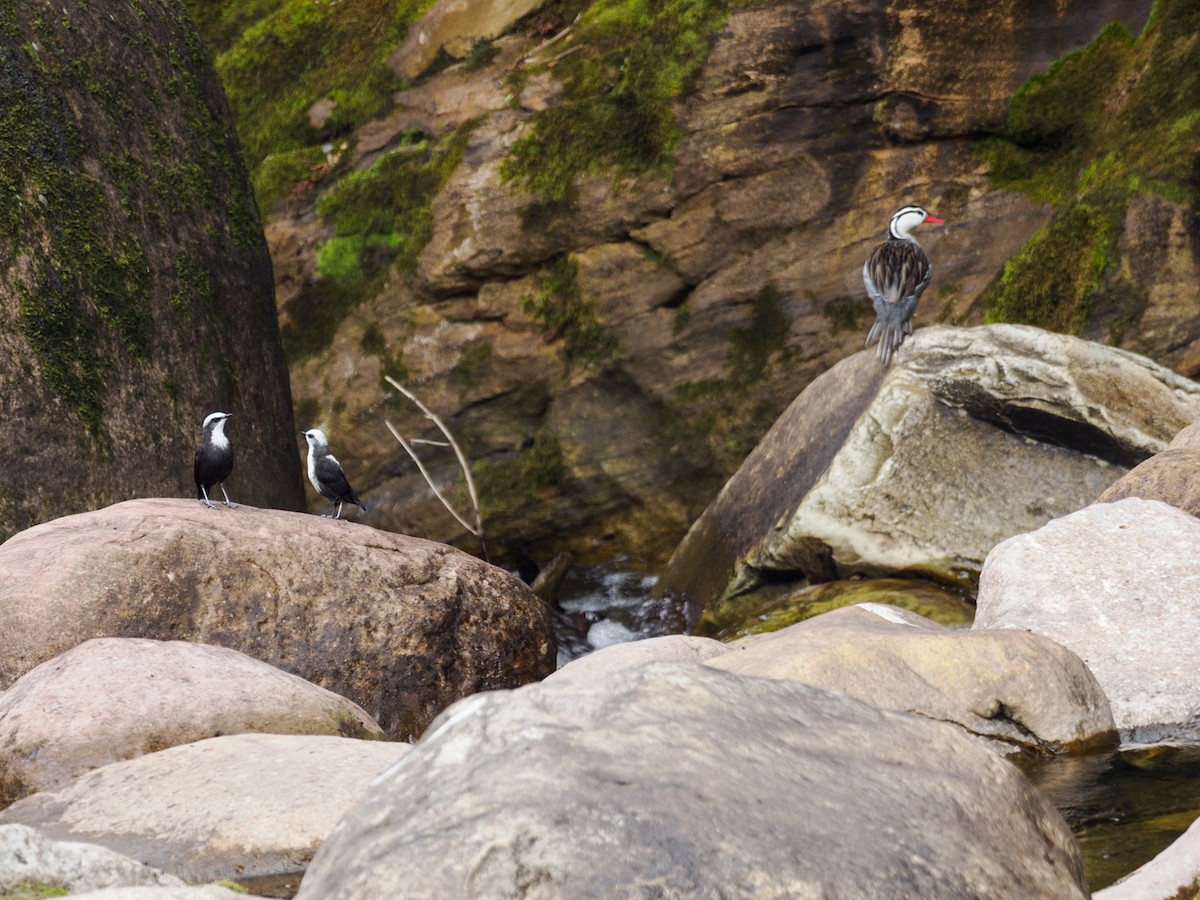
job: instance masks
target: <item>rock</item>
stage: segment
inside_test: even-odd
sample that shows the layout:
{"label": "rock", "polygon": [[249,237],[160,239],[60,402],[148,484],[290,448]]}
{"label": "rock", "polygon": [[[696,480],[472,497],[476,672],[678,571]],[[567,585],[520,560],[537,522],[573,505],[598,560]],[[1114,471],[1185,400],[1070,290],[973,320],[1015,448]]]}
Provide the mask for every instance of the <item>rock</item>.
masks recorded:
{"label": "rock", "polygon": [[0,814],[0,824],[26,824],[58,840],[85,840],[139,859],[192,883],[302,871],[314,852],[349,808],[361,798],[374,778],[409,751],[409,745],[323,736],[243,734],[211,738],[106,766],[83,775],[60,790],[39,793],[18,801]]}
{"label": "rock", "polygon": [[823,582],[854,575],[917,575],[971,589],[988,550],[1007,537],[1025,532],[1086,505],[1130,467],[1163,448],[1176,432],[1200,413],[1200,386],[1132,353],[1029,327],[999,325],[968,329],[928,328],[917,331],[886,371],[864,351],[829,370],[793,402],[681,543],[660,581],[663,588],[707,605],[716,621],[725,623],[724,603],[761,583],[790,579]]}
{"label": "rock", "polygon": [[296,677],[230,649],[178,641],[165,642],[127,638],[99,638],[88,641],[22,675],[0,698],[0,807],[33,792],[58,788],[80,774],[107,764],[208,737],[246,732],[332,735],[365,739],[383,739],[381,728],[356,704]]}
{"label": "rock", "polygon": [[184,887],[180,879],[101,846],[71,841],[57,841],[38,831],[21,824],[0,824],[0,895],[7,896],[24,882],[68,889],[72,894],[112,887],[128,890],[136,886]]}
{"label": "rock", "polygon": [[398,77],[406,81],[414,80],[433,63],[439,52],[443,50],[452,58],[461,59],[471,52],[473,42],[490,40],[504,33],[520,19],[541,6],[544,0],[438,0],[410,27],[407,37],[389,58],[389,64]]}
{"label": "rock", "polygon": [[1102,493],[1096,502],[1110,502],[1130,497],[1137,497],[1165,502],[1195,516],[1200,516],[1200,423],[1193,423],[1179,432],[1167,448],[1136,466]]}
{"label": "rock", "polygon": [[[356,132],[357,169],[397,144],[407,127],[438,136],[480,115],[460,164],[433,202],[431,237],[404,292],[390,283],[346,317],[326,352],[293,362],[294,396],[341,433],[391,407],[406,434],[427,424],[378,391],[380,361],[363,349],[363,331],[375,326],[426,400],[455,430],[471,460],[509,460],[537,438],[557,434],[557,410],[581,389],[600,394],[617,382],[609,413],[637,443],[639,466],[630,466],[627,443],[590,428],[577,453],[564,455],[564,476],[551,493],[573,517],[564,524],[543,515],[546,491],[528,493],[488,528],[495,548],[527,544],[545,558],[567,549],[587,561],[605,558],[614,527],[651,558],[664,560],[772,421],[809,382],[861,346],[870,315],[859,273],[868,248],[882,237],[887,219],[920,185],[921,201],[952,222],[928,234],[935,275],[916,323],[982,321],[982,298],[1009,259],[1050,216],[1046,207],[1011,191],[992,190],[974,138],[1002,128],[1011,93],[1063,53],[1084,46],[1114,18],[1140,30],[1150,0],[929,11],[926,4],[855,1],[738,6],[708,43],[707,59],[673,106],[680,136],[670,170],[628,177],[609,171],[581,175],[563,202],[543,202],[504,177],[514,143],[528,133],[536,110],[564,111],[566,71],[594,49],[587,17],[542,52],[530,49],[532,27],[496,40],[497,60],[476,73],[456,65],[398,92],[392,113]],[[377,525],[466,546],[467,536],[426,492],[410,465],[370,429],[359,428],[339,457],[366,475]],[[521,313],[521,299],[546,271],[574,261],[581,296],[620,349],[600,364],[563,373],[563,339]],[[642,472],[668,469],[682,451],[701,471],[647,497]],[[442,485],[458,478],[453,460],[434,459],[431,470]],[[575,460],[614,473],[604,480],[576,476]],[[596,103],[613,87],[609,78],[596,78]],[[297,280],[285,269],[279,291],[289,295]],[[563,51],[573,54],[555,69],[549,58]],[[419,57],[437,49],[432,37]]]}
{"label": "rock", "polygon": [[797,588],[790,584],[766,585],[736,597],[722,607],[716,616],[710,609],[704,612],[695,628],[697,634],[728,640],[753,634],[769,633],[838,608],[863,603],[885,604],[902,608],[945,626],[968,626],[973,622],[975,610],[973,596],[964,591],[951,589],[929,582],[905,578],[839,580]]}
{"label": "rock", "polygon": [[[0,261],[0,445],[5,446],[6,484],[0,496],[0,540],[39,522],[137,496],[193,496],[192,459],[204,415],[217,409],[238,414],[229,427],[239,464],[227,487],[235,501],[300,510],[303,500],[288,380],[273,303],[271,262],[223,88],[191,19],[181,3],[142,8],[103,0],[81,4],[21,3],[5,16],[5,64],[0,83],[10,117],[0,142],[0,168],[6,173]],[[113,47],[139,47],[122,65],[113,65]]]}
{"label": "rock", "polygon": [[716,640],[688,635],[666,635],[610,645],[573,660],[560,668],[542,681],[582,675],[588,678],[597,673],[644,665],[654,662],[702,662],[729,652],[730,647]]}
{"label": "rock", "polygon": [[89,900],[252,900],[256,896],[233,890],[214,884],[209,885],[162,888],[141,887],[137,888],[110,888],[78,895]]}
{"label": "rock", "polygon": [[795,683],[740,677],[696,664],[654,663],[472,698],[447,711],[401,765],[385,774],[319,850],[307,872],[297,900],[395,896],[509,896],[536,885],[538,895],[580,897],[643,896],[894,896],[1086,897],[1078,847],[1057,812],[1012,768],[949,726],[866,706],[849,698]]}
{"label": "rock", "polygon": [[452,548],[347,522],[247,507],[212,510],[195,501],[143,500],[58,520],[21,533],[0,547],[0,685],[7,686],[30,669],[92,637],[117,636],[187,640],[232,648],[351,699],[367,710],[393,739],[415,736],[446,706],[465,694],[535,681],[554,670],[556,648],[546,606],[513,576]]}
{"label": "rock", "polygon": [[1072,652],[1039,635],[1012,631],[965,631],[946,628],[904,609],[872,603],[838,609],[769,634],[747,637],[729,644],[729,652],[705,664],[743,675],[797,681],[850,696],[877,707],[903,711],[959,725],[970,734],[991,740],[1003,752],[1030,751],[1041,753],[1084,752],[1116,743],[1116,732],[1109,703],[1094,676]]}
{"label": "rock", "polygon": [[1123,731],[1169,726],[1187,721],[1200,706],[1200,686],[1192,676],[1197,635],[1192,626],[1200,612],[1200,570],[1195,563],[1195,549],[1200,541],[1200,521],[1159,501],[1129,498],[1086,508],[999,544],[989,555],[981,575],[974,629],[1014,628],[1042,634],[1072,650],[1088,665],[1110,700],[1116,725]]}
{"label": "rock", "polygon": [[1189,827],[1185,833],[1150,861],[1112,885],[1093,894],[1094,900],[1168,900],[1172,898],[1194,896],[1200,888],[1200,818]]}

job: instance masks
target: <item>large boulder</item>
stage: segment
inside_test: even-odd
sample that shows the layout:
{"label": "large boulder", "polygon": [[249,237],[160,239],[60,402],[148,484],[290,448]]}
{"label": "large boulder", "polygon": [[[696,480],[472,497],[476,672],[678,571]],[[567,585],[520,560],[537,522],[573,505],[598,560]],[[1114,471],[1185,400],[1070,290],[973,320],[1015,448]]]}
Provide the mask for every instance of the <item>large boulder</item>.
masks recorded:
{"label": "large boulder", "polygon": [[[38,884],[47,889],[56,888],[78,893],[118,886],[126,890],[137,886],[160,887],[184,887],[184,882],[178,878],[104,847],[76,841],[59,841],[25,825],[4,824],[0,826],[0,896],[10,896],[23,884]],[[54,896],[48,893],[40,896]]]}
{"label": "large boulder", "polygon": [[450,547],[332,519],[246,507],[212,510],[193,500],[141,500],[65,518],[27,530],[0,546],[0,686],[6,686],[35,666],[93,637],[111,636],[190,640],[233,648],[361,704],[392,738],[406,739],[419,734],[436,714],[456,699],[476,691],[516,686],[543,677],[555,668],[553,628],[545,604],[512,575]]}
{"label": "large boulder", "polygon": [[164,642],[131,638],[97,638],[86,642],[26,673],[0,696],[0,807],[35,791],[57,788],[84,772],[121,760],[213,736],[250,732],[333,735],[363,739],[383,739],[383,732],[365,711],[352,702],[297,677],[230,649],[178,641]]}
{"label": "large boulder", "polygon": [[1200,566],[1195,552],[1200,543],[1200,520],[1158,501],[1131,498],[1091,506],[999,544],[988,557],[980,581],[975,629],[1011,628],[1043,634],[1073,651],[1089,666],[1110,700],[1116,725],[1123,731],[1139,729],[1148,740],[1158,726],[1176,726],[1192,719],[1200,709],[1200,684],[1194,676],[1196,648],[1200,634]]}
{"label": "large boulder", "polygon": [[1110,502],[1130,497],[1138,497],[1165,502],[1195,516],[1200,516],[1200,422],[1189,425],[1177,434],[1168,447],[1133,468],[1100,495],[1097,502]]}
{"label": "large boulder", "polygon": [[660,582],[663,588],[709,606],[719,619],[722,602],[769,580],[827,581],[852,575],[908,574],[972,588],[988,552],[999,542],[1085,506],[1129,468],[1164,448],[1174,435],[1200,413],[1200,386],[1132,353],[1030,327],[1005,325],[963,329],[941,327],[918,330],[885,371],[867,350],[842,362],[809,386],[784,413],[680,544]]}
{"label": "large boulder", "polygon": [[871,707],[806,685],[737,676],[701,665],[654,663],[467,699],[443,715],[401,765],[384,774],[315,855],[297,900],[391,897],[511,896],[534,890],[541,896],[784,896],[1065,898],[1086,896],[1079,851],[1061,816],[1013,768],[950,726]]}
{"label": "large boulder", "polygon": [[94,843],[141,861],[192,883],[301,872],[319,845],[362,796],[373,779],[411,749],[405,744],[321,736],[243,734],[211,738],[114,764],[89,772],[61,789],[25,797],[0,813],[0,824],[24,824],[57,840]]}
{"label": "large boulder", "polygon": [[900,608],[871,603],[835,610],[767,635],[756,635],[731,643],[730,652],[707,661],[707,665],[739,674],[796,681],[845,694],[878,707],[904,711],[959,725],[970,734],[988,739],[1002,752],[1025,751],[1051,753],[1093,750],[1116,742],[1116,731],[1109,703],[1094,676],[1074,653],[1044,637],[1026,632],[949,629]]}
{"label": "large boulder", "polygon": [[0,95],[5,96],[6,122],[0,142],[0,398],[0,446],[5,447],[6,485],[0,497],[0,538],[47,519],[138,496],[193,495],[191,460],[203,417],[216,409],[239,413],[229,429],[240,460],[229,487],[235,499],[296,510],[304,505],[290,395],[273,300],[271,264],[225,96],[207,52],[182,4],[69,3],[33,0],[8,7],[0,35]]}

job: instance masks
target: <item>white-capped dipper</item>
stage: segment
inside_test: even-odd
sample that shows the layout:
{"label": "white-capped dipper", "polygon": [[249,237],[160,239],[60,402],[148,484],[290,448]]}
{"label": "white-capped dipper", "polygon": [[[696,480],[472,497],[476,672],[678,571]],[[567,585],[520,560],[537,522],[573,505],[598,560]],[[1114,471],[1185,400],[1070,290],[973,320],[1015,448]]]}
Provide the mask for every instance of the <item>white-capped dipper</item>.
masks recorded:
{"label": "white-capped dipper", "polygon": [[311,429],[302,433],[308,444],[308,477],[315,490],[323,497],[336,505],[336,513],[331,516],[340,519],[343,505],[347,502],[357,505],[365,512],[367,508],[358,497],[346,478],[343,468],[335,457],[329,452],[327,438],[321,429]]}
{"label": "white-capped dipper", "polygon": [[223,484],[233,470],[235,458],[233,448],[224,431],[225,423],[231,414],[223,412],[213,412],[204,419],[201,439],[194,456],[194,475],[197,491],[197,498],[210,508],[219,509],[209,498],[209,490],[215,486],[220,487],[226,505],[231,509],[237,508],[229,499]]}

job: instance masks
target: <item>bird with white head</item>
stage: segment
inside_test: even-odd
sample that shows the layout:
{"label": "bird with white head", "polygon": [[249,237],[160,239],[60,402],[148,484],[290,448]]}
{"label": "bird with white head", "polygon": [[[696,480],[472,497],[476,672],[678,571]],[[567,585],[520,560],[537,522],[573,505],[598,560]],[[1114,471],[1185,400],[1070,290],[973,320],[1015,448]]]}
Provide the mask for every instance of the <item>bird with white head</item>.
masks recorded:
{"label": "bird with white head", "polygon": [[204,419],[201,440],[195,452],[193,471],[197,492],[197,498],[210,508],[219,509],[209,498],[209,490],[214,487],[220,487],[226,506],[231,509],[237,508],[229,499],[224,487],[224,482],[232,472],[235,460],[233,447],[224,431],[226,421],[232,414],[223,412],[213,412]]}
{"label": "bird with white head", "polygon": [[318,494],[336,505],[336,513],[324,516],[340,519],[343,505],[348,502],[358,506],[365,512],[367,508],[350,485],[338,460],[329,452],[327,438],[322,430],[313,428],[302,433],[308,444],[308,453],[307,468],[309,480]]}
{"label": "bird with white head", "polygon": [[941,219],[916,206],[905,206],[892,216],[889,227],[889,238],[872,249],[863,268],[864,285],[876,313],[876,319],[866,339],[866,346],[879,340],[878,357],[885,366],[912,330],[911,320],[921,295],[930,281],[932,270],[928,257],[912,235],[913,228],[925,223],[944,223]]}

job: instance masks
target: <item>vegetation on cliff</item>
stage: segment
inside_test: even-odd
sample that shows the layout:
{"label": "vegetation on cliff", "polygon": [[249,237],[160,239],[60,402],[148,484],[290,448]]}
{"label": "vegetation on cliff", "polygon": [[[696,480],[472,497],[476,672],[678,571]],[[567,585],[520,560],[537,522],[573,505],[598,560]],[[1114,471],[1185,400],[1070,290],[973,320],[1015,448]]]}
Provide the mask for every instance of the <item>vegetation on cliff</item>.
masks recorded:
{"label": "vegetation on cliff", "polygon": [[1097,304],[1118,308],[1105,310],[1117,323],[1109,338],[1118,340],[1121,324],[1136,316],[1144,302],[1136,285],[1120,284],[1118,246],[1130,200],[1138,193],[1153,195],[1196,212],[1200,150],[1200,6],[1179,0],[1159,0],[1143,33],[1137,38],[1118,25],[1109,26],[1085,48],[1060,58],[1047,72],[1033,77],[1012,97],[1007,131],[980,143],[995,186],[1022,191],[1054,206],[1054,216],[1007,265],[986,299],[989,321],[1027,323],[1076,334],[1098,313]]}
{"label": "vegetation on cliff", "polygon": [[[400,83],[387,64],[388,53],[401,42],[408,28],[426,3],[421,0],[341,0],[337,3],[321,3],[310,0],[258,0],[254,2],[185,0],[185,6],[199,25],[214,55],[242,140],[248,166],[255,172],[269,155],[293,151],[340,138],[387,107]],[[336,104],[328,121],[319,130],[309,121],[308,110],[319,100],[331,100]]]}
{"label": "vegetation on cliff", "polygon": [[558,77],[565,83],[562,101],[536,114],[531,132],[515,144],[505,173],[547,201],[566,199],[576,176],[613,170],[619,175],[669,167],[681,133],[672,106],[707,58],[713,33],[719,29],[738,0],[599,0],[585,9],[572,40],[574,51],[558,62]]}

